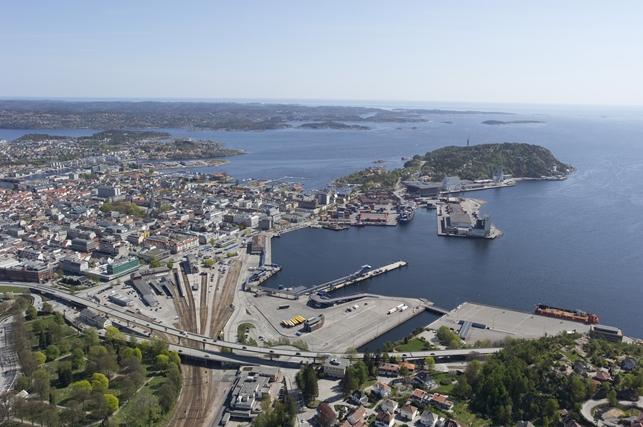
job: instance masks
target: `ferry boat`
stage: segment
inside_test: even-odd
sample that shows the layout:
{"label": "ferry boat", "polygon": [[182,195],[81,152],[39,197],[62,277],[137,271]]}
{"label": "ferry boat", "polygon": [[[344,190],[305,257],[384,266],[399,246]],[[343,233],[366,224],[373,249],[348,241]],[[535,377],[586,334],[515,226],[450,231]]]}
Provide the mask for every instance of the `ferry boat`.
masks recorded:
{"label": "ferry boat", "polygon": [[579,310],[570,310],[553,307],[542,304],[538,304],[535,309],[534,314],[552,317],[589,324],[598,324],[601,318],[596,314],[586,312]]}

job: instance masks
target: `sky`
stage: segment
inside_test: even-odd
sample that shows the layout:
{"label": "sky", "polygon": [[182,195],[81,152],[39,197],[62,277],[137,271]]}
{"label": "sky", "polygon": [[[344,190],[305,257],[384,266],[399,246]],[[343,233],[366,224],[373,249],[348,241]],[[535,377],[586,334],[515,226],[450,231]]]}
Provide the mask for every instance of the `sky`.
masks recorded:
{"label": "sky", "polygon": [[0,0],[0,99],[21,98],[232,99],[276,99],[381,100],[588,105],[643,105],[643,2],[565,1],[317,1],[123,1],[95,2],[58,0],[10,1]]}

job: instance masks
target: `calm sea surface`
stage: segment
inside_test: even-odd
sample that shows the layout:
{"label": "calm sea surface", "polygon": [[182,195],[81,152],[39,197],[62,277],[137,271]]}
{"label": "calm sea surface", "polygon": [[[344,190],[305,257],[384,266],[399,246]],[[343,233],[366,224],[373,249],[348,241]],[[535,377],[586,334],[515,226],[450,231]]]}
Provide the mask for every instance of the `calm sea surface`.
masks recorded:
{"label": "calm sea surface", "polygon": [[[431,116],[432,124],[370,124],[372,131],[304,130],[290,129],[255,133],[233,132],[187,132],[181,129],[168,130],[174,135],[217,140],[234,149],[245,149],[249,154],[228,158],[231,164],[217,168],[195,169],[203,171],[224,171],[236,178],[264,178],[297,177],[308,189],[324,187],[332,179],[372,165],[372,160],[383,159],[389,168],[402,166],[401,157],[424,153],[448,145],[465,145],[468,136],[473,144],[508,142],[521,142],[545,146],[562,162],[573,164],[578,169],[564,182],[520,182],[513,188],[472,192],[465,195],[488,201],[481,211],[489,214],[504,236],[492,241],[441,238],[436,235],[435,214],[431,211],[419,210],[407,226],[352,229],[342,232],[308,229],[288,234],[273,240],[273,261],[284,266],[283,271],[268,282],[269,287],[318,284],[355,271],[363,264],[378,266],[399,259],[409,261],[408,267],[362,283],[358,290],[391,295],[424,297],[449,310],[466,300],[530,311],[539,303],[595,312],[601,316],[601,323],[621,327],[629,335],[643,338],[643,111],[619,109],[575,109],[519,106],[515,108],[495,106],[487,110],[520,112],[520,116],[478,115]],[[423,314],[368,346],[374,348],[387,339],[395,340],[415,327],[429,324],[436,317]],[[534,125],[488,126],[480,122],[490,120],[540,120],[548,123]],[[92,130],[53,131],[43,130],[38,132],[78,136],[92,134]],[[31,131],[0,130],[0,139],[11,140]]]}

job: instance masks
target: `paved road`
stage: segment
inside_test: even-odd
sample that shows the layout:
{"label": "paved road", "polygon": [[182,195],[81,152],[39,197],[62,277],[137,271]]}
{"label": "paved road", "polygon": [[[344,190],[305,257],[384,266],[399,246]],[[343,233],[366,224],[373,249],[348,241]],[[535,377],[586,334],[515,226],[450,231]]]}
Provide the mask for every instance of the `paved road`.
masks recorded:
{"label": "paved road", "polygon": [[[593,399],[587,401],[583,403],[582,407],[581,414],[588,422],[594,424],[594,420],[591,414],[591,411],[594,407],[608,403],[607,399]],[[628,401],[624,400],[618,401],[618,404],[626,407],[631,406],[635,406],[643,409],[643,397],[640,397],[637,402]],[[603,425],[602,419],[597,421],[599,426]]]}
{"label": "paved road", "polygon": [[[91,300],[71,294],[59,289],[55,289],[48,285],[20,282],[0,282],[2,284],[28,288],[53,298],[65,300],[79,306],[88,307],[96,311],[104,313],[114,318],[158,332],[176,337],[183,341],[188,340],[200,342],[202,346],[201,356],[194,354],[194,356],[212,360],[216,358],[222,359],[227,357],[220,355],[218,350],[219,346],[227,347],[236,352],[239,351],[264,361],[266,355],[273,356],[311,358],[317,358],[317,352],[282,349],[277,349],[262,347],[255,347],[234,342],[228,337],[229,341],[216,340],[203,335],[180,330],[170,326],[165,326],[144,320],[134,315],[99,304]],[[421,358],[431,355],[436,357],[453,356],[463,356],[470,353],[472,349],[459,349],[455,350],[441,350],[401,353],[388,353],[393,356],[398,355],[406,359]],[[500,348],[489,348],[485,349],[475,349],[477,353],[486,354],[497,352]],[[236,356],[230,355],[231,362],[235,363]],[[183,351],[195,349],[186,346]],[[215,351],[212,346],[217,347]],[[363,356],[360,353],[357,357]]]}

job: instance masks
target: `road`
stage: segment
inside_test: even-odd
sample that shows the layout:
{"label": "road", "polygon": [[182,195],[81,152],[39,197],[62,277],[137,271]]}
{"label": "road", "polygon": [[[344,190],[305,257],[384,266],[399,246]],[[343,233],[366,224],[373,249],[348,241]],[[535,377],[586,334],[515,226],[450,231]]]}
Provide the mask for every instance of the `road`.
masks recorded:
{"label": "road", "polygon": [[[593,424],[596,424],[591,414],[591,410],[597,406],[607,404],[608,400],[606,398],[604,399],[589,400],[583,403],[582,407],[581,414],[587,421]],[[637,402],[628,401],[624,400],[618,401],[618,404],[626,407],[635,406],[639,408],[643,408],[643,397],[640,397]],[[602,420],[598,420],[597,426],[601,426],[604,424]]]}

